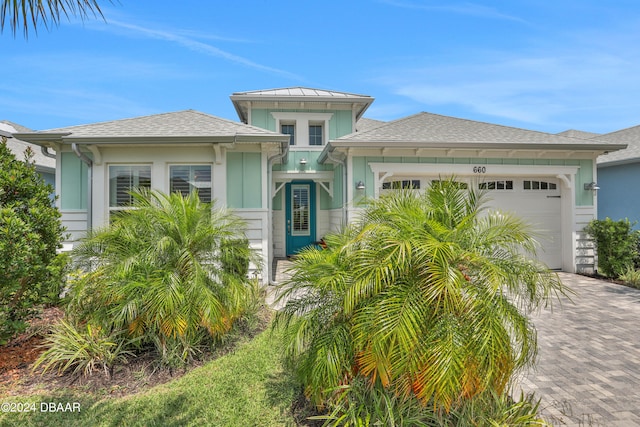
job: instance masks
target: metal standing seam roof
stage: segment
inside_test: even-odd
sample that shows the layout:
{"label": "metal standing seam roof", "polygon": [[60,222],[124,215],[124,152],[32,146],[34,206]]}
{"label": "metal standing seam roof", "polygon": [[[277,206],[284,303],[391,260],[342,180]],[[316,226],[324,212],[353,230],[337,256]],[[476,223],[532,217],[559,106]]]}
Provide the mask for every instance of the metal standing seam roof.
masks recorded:
{"label": "metal standing seam roof", "polygon": [[441,144],[448,147],[452,145],[469,146],[481,144],[498,144],[547,146],[551,148],[557,145],[572,146],[577,149],[597,149],[603,146],[611,146],[612,150],[624,148],[615,143],[593,139],[580,139],[506,126],[421,112],[417,114],[386,123],[368,131],[352,133],[330,142],[343,143],[353,142],[372,143],[385,143],[402,145],[404,143],[430,143],[434,145]]}
{"label": "metal standing seam roof", "polygon": [[106,139],[145,138],[214,137],[239,135],[248,136],[281,136],[281,134],[253,126],[221,118],[193,110],[180,111],[90,124],[45,130],[36,133],[41,135],[52,134],[61,134],[70,133],[64,138],[75,139],[88,139],[95,138]]}
{"label": "metal standing seam roof", "polygon": [[603,165],[622,163],[640,162],[640,125],[636,126],[610,133],[598,136],[598,140],[607,141],[613,143],[626,144],[628,148],[599,156],[597,160],[598,165]]}
{"label": "metal standing seam roof", "polygon": [[353,107],[356,111],[356,119],[360,118],[375,99],[367,95],[303,87],[287,87],[281,88],[239,92],[234,92],[230,97],[238,115],[241,121],[247,122],[248,118],[248,105],[242,105],[243,101],[284,102],[299,102],[310,103],[314,102],[329,103],[345,103],[355,105],[359,105],[359,107]]}
{"label": "metal standing seam roof", "polygon": [[260,90],[239,92],[232,93],[232,98],[240,96],[245,97],[254,97],[269,98],[273,97],[282,98],[332,98],[338,100],[346,100],[356,98],[374,101],[370,96],[345,92],[327,90],[303,87],[288,87],[286,88],[280,88]]}

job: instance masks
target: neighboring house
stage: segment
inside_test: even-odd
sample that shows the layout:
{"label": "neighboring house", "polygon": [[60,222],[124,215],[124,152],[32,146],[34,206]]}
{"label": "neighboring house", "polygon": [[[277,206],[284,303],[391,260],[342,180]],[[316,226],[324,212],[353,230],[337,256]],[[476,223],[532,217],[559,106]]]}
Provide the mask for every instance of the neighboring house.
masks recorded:
{"label": "neighboring house", "polygon": [[640,230],[640,186],[637,185],[640,181],[640,125],[595,137],[600,141],[629,145],[626,149],[612,152],[602,155],[597,159],[598,179],[599,190],[597,199],[598,209],[598,218],[603,219],[607,217],[616,220],[627,218],[632,222],[636,223],[635,228]]}
{"label": "neighboring house", "polygon": [[422,190],[435,181],[454,175],[466,185],[477,185],[489,191],[493,207],[514,212],[531,221],[540,232],[541,257],[551,268],[574,272],[585,267],[586,262],[576,248],[583,226],[595,217],[594,192],[583,187],[596,180],[596,157],[604,152],[622,149],[626,145],[568,137],[424,113],[385,123],[361,117],[375,99],[363,95],[298,87],[234,93],[230,96],[241,122],[230,121],[191,110],[16,135],[24,140],[55,149],[58,156],[57,186],[63,223],[77,240],[88,227],[106,224],[111,212],[127,208],[130,202],[127,190],[137,186],[187,193],[196,189],[204,200],[214,199],[247,220],[250,243],[264,257],[265,279],[269,278],[273,257],[286,257],[319,240],[322,236],[357,217],[362,202],[392,189],[410,187]]}
{"label": "neighboring house", "polygon": [[50,154],[46,151],[43,152],[42,147],[23,141],[12,136],[15,133],[26,133],[34,131],[27,128],[8,121],[0,121],[0,135],[7,137],[7,143],[9,148],[18,160],[24,160],[24,152],[29,146],[34,152],[33,160],[37,170],[43,178],[45,182],[55,187],[55,168],[56,164],[55,155]]}

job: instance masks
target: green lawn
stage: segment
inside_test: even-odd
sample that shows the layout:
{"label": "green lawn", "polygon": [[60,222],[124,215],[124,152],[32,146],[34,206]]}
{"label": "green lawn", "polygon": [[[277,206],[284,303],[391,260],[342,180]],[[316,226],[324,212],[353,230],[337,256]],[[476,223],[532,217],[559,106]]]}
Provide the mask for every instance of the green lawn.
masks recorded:
{"label": "green lawn", "polygon": [[[234,351],[190,372],[179,379],[153,388],[143,393],[116,399],[89,397],[76,394],[64,394],[3,398],[0,402],[5,404],[0,413],[0,426],[167,426],[295,426],[290,410],[291,405],[296,396],[296,384],[292,377],[283,370],[279,346],[275,344],[276,338],[268,328],[252,340],[238,345]],[[75,402],[80,403],[80,412],[40,412],[47,402],[62,403],[72,409]],[[5,413],[7,404],[35,404],[35,410],[27,413]]]}

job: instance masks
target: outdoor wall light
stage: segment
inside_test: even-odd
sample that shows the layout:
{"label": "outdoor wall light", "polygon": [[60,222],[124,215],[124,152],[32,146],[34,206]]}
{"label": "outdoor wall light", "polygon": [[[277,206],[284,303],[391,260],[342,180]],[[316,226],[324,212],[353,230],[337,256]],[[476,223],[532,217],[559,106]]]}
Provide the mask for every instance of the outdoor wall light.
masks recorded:
{"label": "outdoor wall light", "polygon": [[303,159],[300,159],[299,164],[303,166],[307,164],[307,160],[305,158],[301,158]]}
{"label": "outdoor wall light", "polygon": [[365,189],[365,185],[363,181],[358,181],[356,184],[356,189],[359,190],[363,190]]}
{"label": "outdoor wall light", "polygon": [[600,189],[596,182],[589,182],[591,183],[586,183],[584,184],[584,188],[585,190],[589,190],[596,191]]}

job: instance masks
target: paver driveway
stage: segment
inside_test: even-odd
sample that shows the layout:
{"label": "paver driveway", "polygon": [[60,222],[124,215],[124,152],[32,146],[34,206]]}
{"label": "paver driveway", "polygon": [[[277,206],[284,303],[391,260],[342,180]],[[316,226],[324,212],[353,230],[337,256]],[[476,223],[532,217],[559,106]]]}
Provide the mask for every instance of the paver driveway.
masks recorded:
{"label": "paver driveway", "polygon": [[535,392],[537,397],[542,399],[543,414],[556,426],[640,426],[640,291],[623,286],[568,273],[559,273],[563,283],[578,293],[572,297],[573,303],[563,299],[561,304],[555,303],[552,311],[545,309],[532,317],[538,331],[539,354],[537,368],[520,381],[515,390],[521,388],[526,392]]}

